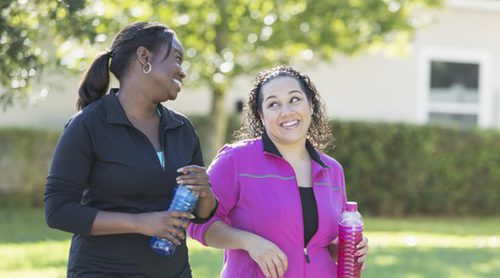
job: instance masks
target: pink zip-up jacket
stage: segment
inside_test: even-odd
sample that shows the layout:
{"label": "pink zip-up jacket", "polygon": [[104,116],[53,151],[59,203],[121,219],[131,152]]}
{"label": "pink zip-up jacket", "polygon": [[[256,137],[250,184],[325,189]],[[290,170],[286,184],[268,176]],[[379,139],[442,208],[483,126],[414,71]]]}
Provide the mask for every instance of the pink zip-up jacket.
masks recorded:
{"label": "pink zip-up jacket", "polygon": [[[343,169],[336,160],[318,151],[307,141],[306,147],[312,159],[312,169],[313,189],[318,211],[318,230],[305,247],[304,244],[304,230],[301,199],[294,171],[292,167],[281,155],[273,143],[264,132],[262,138],[244,141],[223,147],[208,169],[210,183],[219,203],[216,213],[212,219],[203,224],[190,224],[188,228],[189,235],[206,246],[204,236],[208,227],[215,221],[223,221],[235,228],[254,233],[273,242],[287,255],[288,267],[284,277],[336,277],[336,264],[331,257],[327,248],[330,243],[338,234],[337,224],[341,213],[345,209],[346,198]],[[258,266],[245,250],[233,250],[225,249],[224,254],[224,265],[220,277],[265,277]]]}

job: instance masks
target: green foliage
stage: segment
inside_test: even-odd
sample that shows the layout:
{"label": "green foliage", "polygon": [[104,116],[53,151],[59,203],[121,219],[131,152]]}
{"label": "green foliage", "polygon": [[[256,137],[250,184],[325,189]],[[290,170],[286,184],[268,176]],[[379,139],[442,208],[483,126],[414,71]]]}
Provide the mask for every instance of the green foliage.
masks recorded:
{"label": "green foliage", "polygon": [[[0,104],[8,105],[28,89],[29,80],[49,61],[57,61],[61,65],[80,70],[86,69],[90,58],[107,47],[102,43],[109,44],[110,36],[129,23],[135,21],[158,21],[166,24],[176,31],[186,50],[184,67],[188,74],[186,83],[208,86],[213,96],[211,125],[214,135],[210,143],[213,149],[221,146],[226,133],[227,119],[224,109],[226,89],[231,86],[236,77],[246,74],[254,75],[257,70],[280,64],[331,60],[336,53],[355,54],[369,47],[397,41],[398,34],[408,39],[415,29],[421,26],[415,10],[422,14],[425,9],[439,7],[444,0],[337,0],[214,0],[210,1],[192,0],[161,1],[157,0],[127,1],[110,0],[94,1],[8,1],[4,0],[2,14],[8,15],[0,19],[1,34],[0,45],[0,54],[8,58],[0,60],[0,84],[8,88],[0,92]],[[42,44],[52,49],[53,53],[40,50]]]}
{"label": "green foliage", "polygon": [[[114,0],[92,1],[5,1],[1,3],[3,16],[0,20],[2,35],[0,50],[9,60],[1,61],[2,83],[18,91],[25,86],[12,87],[13,71],[29,70],[47,63],[47,57],[69,54],[65,49],[81,50],[95,44],[104,51],[102,43],[131,21],[147,20],[160,21],[175,29],[187,48],[188,66],[193,81],[198,80],[206,85],[227,87],[233,79],[243,73],[253,73],[258,69],[280,63],[287,63],[302,57],[306,60],[332,58],[336,52],[354,54],[372,45],[390,42],[395,33],[410,33],[418,26],[409,19],[415,8],[438,8],[442,0],[347,1],[269,0],[249,1],[245,0],[181,1],[120,1]],[[44,51],[50,37],[51,47],[60,48],[58,53]],[[63,62],[66,66],[80,68],[82,64]],[[27,81],[32,75],[22,72],[22,80]],[[87,60],[91,57],[82,56],[74,58]],[[72,48],[68,43],[81,44]]]}
{"label": "green foliage", "polygon": [[500,168],[500,133],[493,131],[483,131],[477,130],[469,131],[448,129],[430,126],[416,126],[404,124],[365,123],[355,122],[339,122],[334,125],[334,134],[336,138],[336,146],[333,151],[331,146],[327,151],[343,165],[345,171],[349,198],[358,201],[367,213],[375,215],[397,216],[422,214],[427,215],[500,215]]}
{"label": "green foliage", "polygon": [[43,192],[47,173],[49,166],[51,155],[59,135],[60,134],[44,130],[22,129],[9,128],[7,129],[0,129],[0,202],[1,206],[41,206],[43,203]]}
{"label": "green foliage", "polygon": [[2,58],[0,62],[0,104],[5,108],[17,101],[25,101],[30,88],[30,81],[37,76],[45,65],[55,65],[55,49],[62,47],[65,40],[71,41],[71,37],[77,37],[82,43],[89,42],[89,38],[94,38],[97,34],[94,22],[95,17],[82,9],[87,5],[86,1],[18,1],[0,0],[1,15],[0,20],[0,54]]}
{"label": "green foliage", "polygon": [[[368,215],[398,216],[409,215],[483,215],[500,216],[500,153],[500,132],[475,130],[470,131],[447,129],[440,127],[382,123],[336,122],[333,127],[336,147],[329,146],[325,151],[339,161],[344,167],[349,199],[358,201],[363,212]],[[0,201],[2,206],[23,204],[40,206],[42,202],[43,188],[51,154],[57,140],[59,133],[38,130],[0,129]],[[212,134],[208,118],[201,116],[190,116],[200,136],[203,150],[209,148],[207,143]],[[229,131],[226,137],[226,142],[233,141],[231,133],[239,127],[240,121],[238,117],[232,117]],[[204,151],[206,164],[209,164],[212,158]]]}

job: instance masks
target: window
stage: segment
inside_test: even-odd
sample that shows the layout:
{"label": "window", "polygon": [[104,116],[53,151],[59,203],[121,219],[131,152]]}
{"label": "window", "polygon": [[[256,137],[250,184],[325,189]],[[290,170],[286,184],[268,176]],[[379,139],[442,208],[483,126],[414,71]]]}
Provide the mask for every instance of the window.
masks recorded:
{"label": "window", "polygon": [[477,125],[479,111],[478,107],[479,95],[479,64],[436,61],[431,61],[430,77],[429,104],[429,113],[428,122],[446,125],[462,127],[472,127]]}
{"label": "window", "polygon": [[466,51],[459,52],[451,50],[425,50],[421,56],[420,63],[419,96],[420,94],[419,122],[466,128],[477,126],[487,127],[491,125],[491,89],[489,85],[489,56],[482,53]]}

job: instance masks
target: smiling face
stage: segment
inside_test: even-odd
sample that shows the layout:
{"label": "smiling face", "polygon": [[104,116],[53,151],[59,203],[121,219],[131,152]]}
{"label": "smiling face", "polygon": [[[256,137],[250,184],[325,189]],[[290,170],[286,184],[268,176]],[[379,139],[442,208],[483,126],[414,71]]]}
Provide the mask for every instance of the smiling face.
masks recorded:
{"label": "smiling face", "polygon": [[182,46],[178,39],[174,36],[172,40],[171,48],[169,53],[169,46],[167,45],[162,48],[153,58],[151,62],[152,67],[151,76],[155,86],[159,91],[161,96],[159,101],[175,100],[182,87],[182,81],[185,77],[185,73],[182,69],[182,64],[184,56],[184,51]]}
{"label": "smiling face", "polygon": [[262,104],[261,105],[261,120],[266,131],[271,140],[276,144],[286,145],[293,144],[304,144],[307,137],[307,133],[311,122],[312,108],[306,94],[300,85],[297,79],[286,76],[274,78],[263,85],[261,93]]}

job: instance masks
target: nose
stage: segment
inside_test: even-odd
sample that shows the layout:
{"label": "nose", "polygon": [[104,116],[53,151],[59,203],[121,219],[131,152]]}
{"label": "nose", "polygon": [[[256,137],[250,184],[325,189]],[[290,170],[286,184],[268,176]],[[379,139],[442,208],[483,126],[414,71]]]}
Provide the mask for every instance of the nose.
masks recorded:
{"label": "nose", "polygon": [[179,68],[179,72],[181,79],[184,79],[186,76],[186,74],[183,69],[181,65]]}
{"label": "nose", "polygon": [[285,115],[289,114],[292,110],[292,106],[291,108],[290,105],[286,104],[281,106],[283,107],[282,108],[280,112],[281,115]]}

